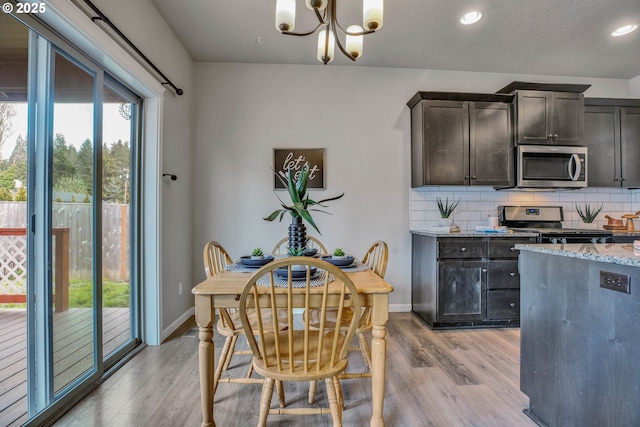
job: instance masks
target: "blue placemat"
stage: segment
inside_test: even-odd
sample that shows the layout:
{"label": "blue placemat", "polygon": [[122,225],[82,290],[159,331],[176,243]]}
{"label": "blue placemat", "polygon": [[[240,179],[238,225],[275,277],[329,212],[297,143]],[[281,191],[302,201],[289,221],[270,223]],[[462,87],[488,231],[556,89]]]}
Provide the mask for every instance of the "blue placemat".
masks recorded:
{"label": "blue placemat", "polygon": [[[320,270],[314,274],[310,281],[310,286],[315,287],[324,285],[325,281],[325,278],[328,273],[325,271]],[[279,276],[274,272],[273,274],[275,287],[281,287],[286,288],[288,285],[288,279]],[[262,286],[270,286],[270,279],[268,273],[259,278],[256,283]],[[302,279],[300,280],[292,280],[292,288],[302,288],[306,287],[306,279]],[[331,282],[335,279],[331,274],[328,281]]]}
{"label": "blue placemat", "polygon": [[[246,266],[240,262],[236,262],[226,266],[225,270],[232,272],[249,273],[254,273],[260,268],[252,268]],[[352,273],[365,271],[371,269],[366,265],[357,260],[353,260],[355,261],[350,265],[352,266],[342,267],[341,270],[346,273]]]}
{"label": "blue placemat", "polygon": [[225,270],[232,272],[249,273],[255,273],[260,267],[256,268],[252,268],[246,266],[240,262],[237,262],[232,264],[225,266]]}

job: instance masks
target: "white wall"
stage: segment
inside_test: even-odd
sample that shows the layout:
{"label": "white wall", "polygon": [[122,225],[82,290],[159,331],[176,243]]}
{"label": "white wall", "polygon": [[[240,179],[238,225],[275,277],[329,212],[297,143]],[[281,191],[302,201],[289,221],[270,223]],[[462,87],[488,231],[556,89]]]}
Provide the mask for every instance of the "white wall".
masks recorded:
{"label": "white wall", "polygon": [[[160,125],[162,133],[162,172],[177,174],[177,181],[163,180],[162,191],[162,227],[161,246],[162,252],[161,312],[162,338],[164,338],[193,312],[193,297],[190,290],[194,282],[191,269],[193,253],[191,222],[193,203],[192,197],[193,105],[195,90],[192,80],[193,61],[149,0],[140,0],[133,2],[125,0],[93,0],[97,7],[177,86],[185,91],[183,96],[176,96],[170,88],[165,94],[163,106],[164,120]],[[183,294],[178,296],[178,285],[183,282]],[[145,284],[152,287],[156,284]]]}
{"label": "white wall", "polygon": [[635,98],[640,98],[640,76],[636,76],[636,77],[632,79],[629,81],[630,91],[630,97]]}
{"label": "white wall", "polygon": [[[396,288],[390,299],[397,309],[410,309],[411,298],[410,281],[410,115],[406,102],[418,91],[454,91],[492,93],[515,80],[522,81],[593,84],[585,95],[596,97],[629,97],[629,82],[625,80],[576,78],[382,68],[368,68],[353,66],[320,66],[196,63],[194,85],[197,89],[195,109],[194,194],[193,214],[194,246],[196,254],[207,240],[217,239],[236,257],[247,253],[257,245],[268,249],[286,233],[287,223],[269,223],[260,219],[279,206],[272,188],[272,148],[277,147],[326,147],[327,188],[317,198],[346,191],[345,197],[330,204],[331,217],[317,213],[315,217],[322,233],[321,239],[330,249],[339,246],[360,257],[373,240],[382,239],[389,243],[390,253],[387,279]],[[194,255],[193,263],[194,279],[203,279],[202,262]]]}

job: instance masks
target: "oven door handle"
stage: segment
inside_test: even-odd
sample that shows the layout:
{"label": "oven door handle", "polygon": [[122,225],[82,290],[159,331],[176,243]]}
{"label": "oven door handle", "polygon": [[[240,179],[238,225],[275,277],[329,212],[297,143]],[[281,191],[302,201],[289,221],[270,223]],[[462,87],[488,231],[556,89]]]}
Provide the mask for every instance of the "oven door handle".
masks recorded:
{"label": "oven door handle", "polygon": [[570,160],[568,164],[568,170],[569,176],[572,181],[577,181],[580,175],[581,169],[581,165],[580,158],[578,154],[572,154]]}

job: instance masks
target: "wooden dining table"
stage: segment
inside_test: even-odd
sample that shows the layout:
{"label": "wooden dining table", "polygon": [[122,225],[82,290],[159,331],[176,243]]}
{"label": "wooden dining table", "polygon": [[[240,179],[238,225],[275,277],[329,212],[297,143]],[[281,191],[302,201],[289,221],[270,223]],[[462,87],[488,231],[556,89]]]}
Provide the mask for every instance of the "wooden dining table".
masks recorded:
{"label": "wooden dining table", "polygon": [[[202,426],[215,426],[213,390],[214,366],[214,343],[213,343],[215,315],[216,308],[238,308],[240,295],[251,273],[224,271],[205,280],[193,288],[192,292],[195,296],[195,319],[199,329],[199,369],[202,411]],[[371,270],[349,273],[347,274],[357,288],[362,307],[371,307],[372,333],[371,353],[372,359],[371,374],[372,382],[372,414],[370,426],[384,426],[383,411],[386,368],[386,327],[389,309],[389,294],[394,290],[391,285]],[[329,293],[335,288],[335,294],[339,293],[339,281],[335,280],[329,284]],[[303,307],[303,296],[301,292],[299,302],[294,297],[294,303]]]}

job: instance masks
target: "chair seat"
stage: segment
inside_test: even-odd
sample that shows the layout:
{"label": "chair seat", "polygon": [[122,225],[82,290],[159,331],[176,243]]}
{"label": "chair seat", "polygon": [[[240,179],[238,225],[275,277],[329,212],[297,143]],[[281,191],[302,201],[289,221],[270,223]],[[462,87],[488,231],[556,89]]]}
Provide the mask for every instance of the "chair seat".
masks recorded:
{"label": "chair seat", "polygon": [[[221,316],[217,323],[217,330],[222,336],[244,335],[245,333],[244,329],[242,328],[239,311],[235,311],[230,314],[231,320],[233,324],[233,329]],[[268,310],[263,310],[263,328],[267,331],[273,331],[273,318],[272,313]],[[257,316],[255,310],[247,310],[249,320],[252,330],[256,331],[258,327]],[[282,311],[279,311],[279,329],[283,330],[287,329],[287,322],[282,320],[287,318],[286,312]]]}
{"label": "chair seat", "polygon": [[[264,376],[268,376],[277,380],[288,381],[310,381],[335,376],[344,371],[347,365],[347,358],[331,367],[331,358],[334,335],[333,331],[324,334],[320,358],[320,369],[311,373],[303,366],[305,342],[304,330],[297,330],[292,332],[293,340],[292,358],[288,347],[279,349],[282,365],[280,369],[276,363],[276,355],[278,351],[275,344],[275,336],[273,332],[265,333],[264,338],[265,353],[263,359],[254,358],[254,368],[256,372]],[[318,345],[319,331],[309,331],[308,342],[309,342],[308,353],[309,366],[316,367],[318,360]],[[339,333],[337,339],[338,346],[342,346],[345,338],[343,334]],[[280,336],[284,338],[289,332],[287,331],[279,331]]]}
{"label": "chair seat", "polygon": [[[309,309],[309,323],[311,328],[315,329],[319,329],[320,325],[320,321],[319,317],[320,313],[319,309]],[[327,311],[325,323],[325,328],[334,328],[336,324],[338,311],[335,309],[328,309]],[[340,324],[343,328],[348,327],[354,315],[353,310],[349,307],[347,307],[343,310]],[[358,333],[370,331],[372,329],[372,325],[370,321],[365,321],[358,325],[356,332]]]}

